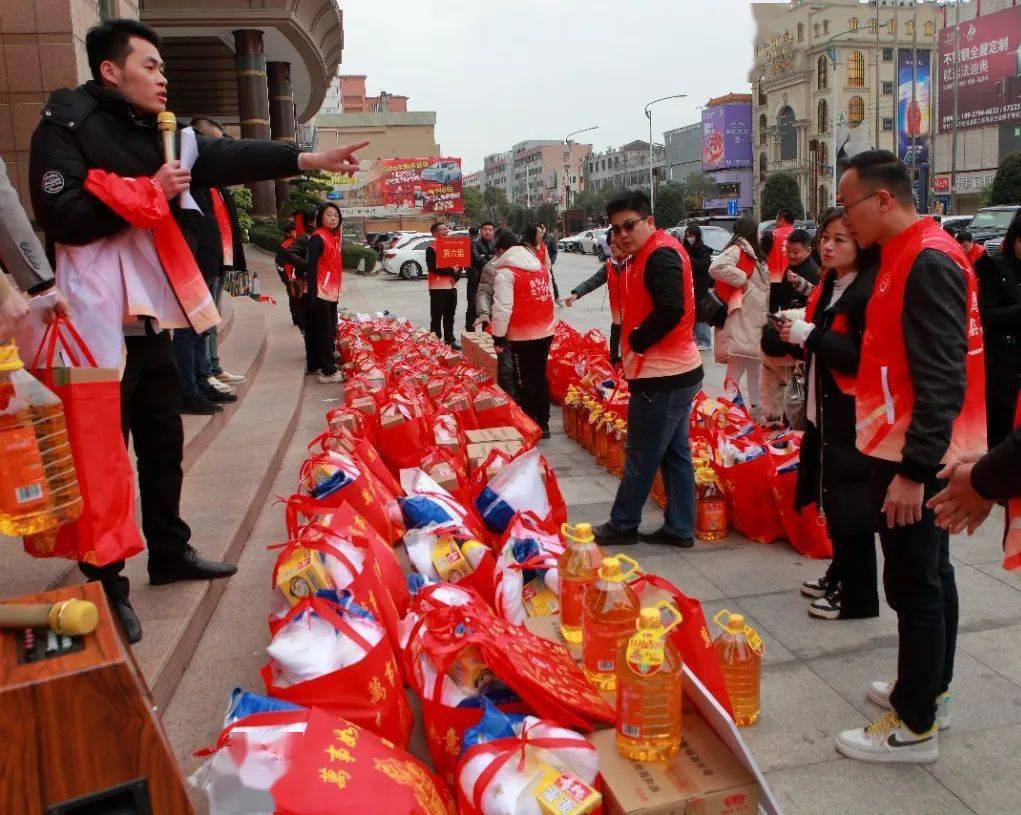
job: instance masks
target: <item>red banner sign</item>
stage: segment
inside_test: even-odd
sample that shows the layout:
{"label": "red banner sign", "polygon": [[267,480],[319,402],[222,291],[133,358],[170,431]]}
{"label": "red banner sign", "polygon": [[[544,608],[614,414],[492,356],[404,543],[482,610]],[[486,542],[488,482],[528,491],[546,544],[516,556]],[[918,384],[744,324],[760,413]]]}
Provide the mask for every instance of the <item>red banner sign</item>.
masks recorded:
{"label": "red banner sign", "polygon": [[468,267],[471,263],[471,240],[468,236],[452,237],[437,237],[434,246],[436,254],[437,266],[441,268]]}

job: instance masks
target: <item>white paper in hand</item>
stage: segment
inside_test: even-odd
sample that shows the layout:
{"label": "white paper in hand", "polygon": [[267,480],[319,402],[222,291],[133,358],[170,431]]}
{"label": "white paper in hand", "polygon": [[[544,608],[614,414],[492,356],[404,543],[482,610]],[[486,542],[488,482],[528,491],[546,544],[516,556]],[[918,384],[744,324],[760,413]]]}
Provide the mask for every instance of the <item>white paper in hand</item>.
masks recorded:
{"label": "white paper in hand", "polygon": [[[195,130],[190,126],[181,131],[180,146],[181,153],[180,158],[181,166],[190,171],[196,162],[198,155],[198,148]],[[180,205],[182,209],[191,209],[201,213],[201,209],[188,189],[180,194]]]}

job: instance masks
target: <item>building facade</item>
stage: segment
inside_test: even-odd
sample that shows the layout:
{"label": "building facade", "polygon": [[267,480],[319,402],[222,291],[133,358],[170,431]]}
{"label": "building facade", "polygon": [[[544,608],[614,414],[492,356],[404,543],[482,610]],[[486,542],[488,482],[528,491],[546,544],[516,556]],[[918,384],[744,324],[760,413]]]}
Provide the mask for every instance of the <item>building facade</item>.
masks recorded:
{"label": "building facade", "polygon": [[484,160],[479,189],[484,190],[493,187],[503,190],[510,202],[529,208],[544,204],[554,204],[562,212],[582,188],[584,163],[591,150],[591,145],[572,142],[568,145],[563,140],[528,140],[514,145],[510,150],[487,155]]}
{"label": "building facade", "polygon": [[484,188],[484,170],[481,170],[462,176],[462,185],[463,189],[474,189],[481,192]]}
{"label": "building facade", "polygon": [[925,81],[931,70],[937,20],[943,18],[933,3],[918,4],[909,0],[827,0],[823,2],[795,0],[789,4],[753,3],[756,25],[755,60],[749,77],[753,91],[754,204],[760,207],[762,186],[773,172],[788,172],[797,178],[807,216],[816,217],[834,202],[837,159],[874,147],[896,151],[916,169],[916,184],[923,207],[928,185],[928,147],[935,115]]}
{"label": "building facade", "polygon": [[[650,147],[648,142],[637,140],[618,148],[610,148],[600,153],[595,153],[589,156],[586,165],[585,189],[596,191],[604,189],[649,189],[650,161]],[[652,150],[652,166],[662,179],[665,159],[664,145],[654,144]]]}
{"label": "building facade", "polygon": [[664,166],[664,178],[668,181],[678,183],[682,182],[693,173],[701,172],[702,168],[701,149],[701,123],[696,123],[664,132],[664,147],[665,151]]}
{"label": "building facade", "polygon": [[382,91],[377,96],[368,96],[366,89],[366,75],[351,75],[343,74],[338,71],[327,89],[322,107],[318,112],[327,114],[389,112],[400,113],[408,111],[408,96],[393,94]]}
{"label": "building facade", "polygon": [[484,159],[482,190],[494,187],[502,190],[510,201],[512,191],[513,169],[513,151],[508,151],[487,155]]}

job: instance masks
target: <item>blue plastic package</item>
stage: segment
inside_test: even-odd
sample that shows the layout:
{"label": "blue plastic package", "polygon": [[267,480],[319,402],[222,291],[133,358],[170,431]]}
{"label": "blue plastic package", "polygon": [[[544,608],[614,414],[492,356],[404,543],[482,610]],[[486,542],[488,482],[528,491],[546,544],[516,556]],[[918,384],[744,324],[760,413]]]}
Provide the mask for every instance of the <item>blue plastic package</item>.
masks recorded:
{"label": "blue plastic package", "polygon": [[478,724],[466,730],[462,738],[461,755],[473,746],[505,738],[512,738],[516,736],[515,725],[521,725],[525,717],[519,714],[505,714],[486,698],[481,698],[482,715]]}
{"label": "blue plastic package", "polygon": [[239,687],[235,687],[231,693],[225,718],[224,727],[238,720],[257,713],[280,711],[304,710],[301,706],[269,697],[245,691]]}

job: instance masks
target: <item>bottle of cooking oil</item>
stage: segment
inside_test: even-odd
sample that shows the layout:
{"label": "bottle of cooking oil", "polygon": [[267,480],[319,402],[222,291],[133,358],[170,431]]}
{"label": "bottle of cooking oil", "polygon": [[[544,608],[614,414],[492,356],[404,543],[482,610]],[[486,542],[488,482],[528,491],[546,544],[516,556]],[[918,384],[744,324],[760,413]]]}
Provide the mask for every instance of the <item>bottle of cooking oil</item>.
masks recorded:
{"label": "bottle of cooking oil", "polygon": [[669,641],[666,633],[681,621],[679,612],[668,603],[662,603],[676,618],[665,627],[659,606],[642,608],[635,631],[622,648],[618,658],[617,673],[617,728],[616,743],[619,754],[635,761],[667,761],[678,752],[681,740],[681,684],[682,660],[677,650]]}
{"label": "bottle of cooking oil", "polygon": [[608,411],[603,413],[598,421],[595,432],[595,452],[598,465],[606,468],[608,461],[610,436],[615,419],[614,414]]}
{"label": "bottle of cooking oil", "polygon": [[596,542],[589,523],[580,523],[573,526],[565,523],[560,529],[567,548],[560,557],[558,565],[560,578],[560,630],[566,641],[579,644],[582,640],[582,626],[585,592],[598,578],[598,571],[604,556]]}
{"label": "bottle of cooking oil", "polygon": [[563,423],[565,434],[570,438],[575,438],[575,424],[576,406],[578,399],[578,392],[575,386],[570,386],[564,401],[562,412]]}
{"label": "bottle of cooking oil", "polygon": [[0,345],[0,532],[9,536],[32,535],[45,532],[78,517],[82,504],[68,439],[62,405],[58,397],[25,371],[13,341]]}
{"label": "bottle of cooking oil", "polygon": [[743,616],[724,609],[714,616],[714,620],[723,630],[713,643],[734,713],[734,723],[740,727],[750,726],[756,722],[760,713],[760,682],[763,645],[759,635],[747,625]]}
{"label": "bottle of cooking oil", "polygon": [[726,537],[728,530],[728,521],[726,501],[714,470],[710,467],[702,466],[695,470],[696,488],[696,515],[695,534],[698,539],[706,541],[718,540]]}
{"label": "bottle of cooking oil", "polygon": [[583,414],[582,445],[589,453],[595,454],[595,435],[596,427],[602,414],[602,410],[597,401],[593,399],[587,413]]}
{"label": "bottle of cooking oil", "polygon": [[627,423],[622,419],[617,419],[614,423],[614,428],[609,442],[608,463],[608,468],[611,473],[619,478],[623,476],[624,465],[625,461],[625,447],[627,435]]}
{"label": "bottle of cooking oil", "polygon": [[[586,589],[584,600],[584,612],[582,630],[583,669],[587,677],[599,690],[616,690],[616,666],[619,650],[634,630],[635,621],[640,613],[640,606],[634,591],[626,584],[626,579],[638,569],[638,564],[626,555],[604,558],[598,572],[598,579]],[[622,571],[622,561],[631,567],[627,572]]]}

